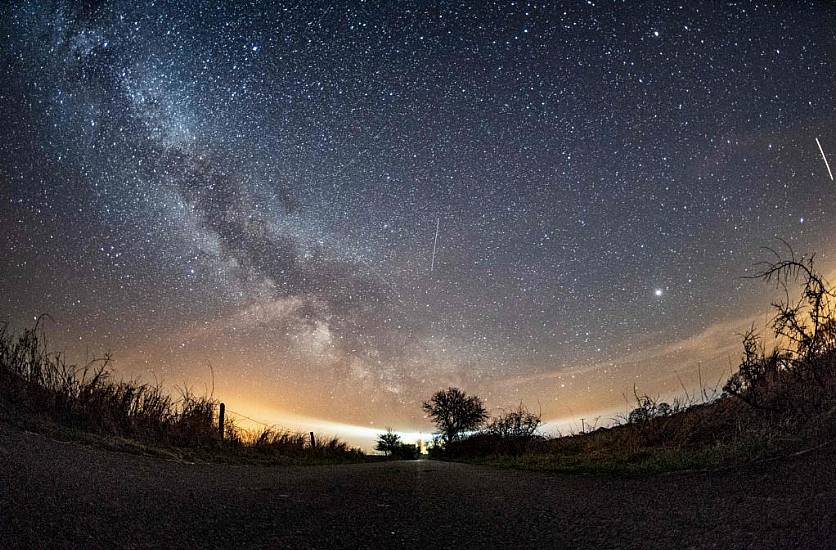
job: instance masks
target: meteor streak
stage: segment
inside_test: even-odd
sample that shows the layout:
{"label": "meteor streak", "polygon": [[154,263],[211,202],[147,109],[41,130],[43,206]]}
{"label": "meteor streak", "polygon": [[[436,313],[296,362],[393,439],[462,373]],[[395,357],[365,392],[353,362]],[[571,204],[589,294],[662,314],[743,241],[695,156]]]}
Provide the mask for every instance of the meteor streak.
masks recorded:
{"label": "meteor streak", "polygon": [[440,223],[440,219],[437,218],[437,222],[434,240],[433,245],[431,265],[431,273],[434,269],[434,264],[436,253],[436,249],[439,232]]}
{"label": "meteor streak", "polygon": [[825,164],[831,180],[833,181],[834,177],[826,157],[822,147],[818,138],[816,136],[815,140],[817,144]]}

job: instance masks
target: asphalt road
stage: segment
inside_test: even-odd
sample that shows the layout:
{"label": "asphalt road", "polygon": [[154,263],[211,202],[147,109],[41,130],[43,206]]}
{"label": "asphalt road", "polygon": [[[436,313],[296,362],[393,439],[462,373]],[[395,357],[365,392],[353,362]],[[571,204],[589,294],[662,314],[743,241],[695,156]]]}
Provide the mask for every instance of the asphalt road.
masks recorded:
{"label": "asphalt road", "polygon": [[508,471],[426,460],[322,467],[279,467],[185,464],[60,442],[0,425],[0,548],[32,547],[125,548],[171,547],[262,548],[684,548],[836,548],[836,474],[832,446],[791,459],[722,472],[672,475],[641,479],[607,479]]}

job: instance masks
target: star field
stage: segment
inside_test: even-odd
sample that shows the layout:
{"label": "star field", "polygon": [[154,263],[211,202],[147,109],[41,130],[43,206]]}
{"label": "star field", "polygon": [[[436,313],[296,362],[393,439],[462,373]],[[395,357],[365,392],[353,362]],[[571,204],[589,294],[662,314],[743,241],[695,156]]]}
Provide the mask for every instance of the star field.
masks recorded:
{"label": "star field", "polygon": [[740,278],[778,237],[836,267],[836,191],[814,140],[836,160],[833,7],[822,1],[782,5],[632,2],[348,2],[115,2],[13,2],[0,8],[0,126],[5,130],[0,145],[0,304],[5,318],[17,327],[48,311],[57,344],[80,354],[110,349],[126,375],[205,384],[212,363],[218,389],[244,403],[320,418],[422,426],[418,402],[435,389],[453,383],[486,396],[493,407],[541,399],[548,417],[569,416],[612,406],[636,382],[666,392],[672,373],[691,375],[696,360],[721,373],[728,360],[703,336],[764,310],[763,288]]}

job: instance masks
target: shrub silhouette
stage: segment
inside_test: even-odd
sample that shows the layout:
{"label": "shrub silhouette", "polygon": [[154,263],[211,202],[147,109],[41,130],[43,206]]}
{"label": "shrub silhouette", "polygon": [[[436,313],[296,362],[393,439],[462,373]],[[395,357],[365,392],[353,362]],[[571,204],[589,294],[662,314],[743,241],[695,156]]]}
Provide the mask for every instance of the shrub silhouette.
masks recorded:
{"label": "shrub silhouette", "polygon": [[501,414],[490,420],[485,429],[485,433],[504,439],[529,439],[534,436],[542,422],[540,413],[536,414],[530,411],[521,403],[518,408]]}
{"label": "shrub silhouette", "polygon": [[[771,325],[777,344],[768,352],[757,333],[752,328],[743,336],[743,356],[737,372],[731,376],[724,387],[724,391],[757,409],[786,413],[808,413],[821,410],[832,402],[836,391],[836,320],[834,309],[836,295],[822,275],[815,270],[814,257],[797,257],[787,244],[790,258],[784,259],[775,251],[776,260],[762,263],[760,271],[751,277],[773,284],[785,294],[785,300],[773,303],[776,313]],[[791,299],[790,285],[794,283],[800,285],[800,294],[796,300]]]}
{"label": "shrub silhouette", "polygon": [[419,450],[417,445],[411,444],[401,443],[393,449],[390,456],[403,460],[416,460],[419,456]]}
{"label": "shrub silhouette", "polygon": [[644,424],[656,418],[669,416],[678,410],[677,406],[672,407],[668,402],[658,402],[647,395],[639,396],[636,392],[635,386],[634,391],[638,405],[627,415],[627,424]]}
{"label": "shrub silhouette", "polygon": [[387,428],[386,432],[379,435],[377,439],[375,449],[382,452],[387,456],[392,455],[402,445],[401,440],[399,435],[393,432],[392,428]]}
{"label": "shrub silhouette", "polygon": [[546,439],[536,433],[541,423],[541,414],[529,411],[522,403],[515,409],[503,412],[489,421],[479,432],[463,435],[440,446],[435,445],[430,448],[430,456],[456,456],[519,455],[525,452],[532,442]]}

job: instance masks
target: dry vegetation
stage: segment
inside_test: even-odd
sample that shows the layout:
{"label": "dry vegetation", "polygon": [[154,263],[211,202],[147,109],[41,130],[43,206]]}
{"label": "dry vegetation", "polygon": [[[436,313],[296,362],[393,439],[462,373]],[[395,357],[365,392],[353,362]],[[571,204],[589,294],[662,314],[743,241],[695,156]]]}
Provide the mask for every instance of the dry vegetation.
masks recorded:
{"label": "dry vegetation", "polygon": [[91,439],[127,450],[136,450],[192,459],[256,462],[320,462],[363,459],[362,453],[336,438],[317,437],[315,443],[306,435],[270,427],[257,431],[244,430],[226,417],[223,439],[218,428],[218,401],[211,396],[200,396],[188,389],[181,390],[176,398],[166,393],[161,386],[113,379],[109,355],[80,366],[68,363],[62,354],[50,352],[39,320],[34,327],[14,335],[5,324],[0,329],[0,402],[7,411],[6,418],[28,427],[34,427],[58,435]]}
{"label": "dry vegetation", "polygon": [[[636,406],[612,427],[569,436],[548,438],[538,434],[542,418],[521,405],[490,420],[480,399],[455,388],[439,391],[422,407],[439,426],[442,436],[430,453],[437,457],[468,460],[500,465],[561,471],[635,473],[720,466],[784,455],[836,439],[836,294],[815,270],[813,258],[796,258],[790,249],[790,258],[765,263],[756,276],[784,291],[784,299],[774,304],[772,348],[752,329],[743,336],[743,352],[739,367],[719,392],[703,392],[699,403],[690,395],[669,404],[635,392]],[[227,417],[223,439],[218,431],[218,400],[183,389],[175,399],[158,385],[113,380],[109,355],[80,366],[69,364],[62,354],[49,352],[39,321],[33,328],[14,335],[6,326],[0,327],[0,406],[14,412],[5,416],[31,425],[34,418],[50,422],[53,431],[102,438],[118,447],[171,454],[181,458],[269,463],[363,460],[363,453],[336,439],[318,438],[315,443],[305,435],[269,427],[257,432],[243,430]],[[380,449],[392,457],[402,457],[400,441],[387,441],[384,433]],[[406,454],[414,458],[414,448]]]}
{"label": "dry vegetation", "polygon": [[[573,472],[637,473],[715,467],[781,456],[827,443],[836,437],[836,318],[833,307],[836,294],[815,269],[813,258],[796,257],[789,249],[789,258],[764,263],[755,277],[776,285],[786,298],[773,304],[777,312],[772,325],[774,347],[769,348],[753,329],[743,336],[743,354],[738,371],[724,384],[722,393],[705,394],[699,403],[691,396],[671,404],[658,402],[649,396],[635,394],[636,407],[617,422],[616,426],[564,437],[546,438],[531,432],[496,432],[496,420],[480,432],[453,442],[437,453],[447,457],[507,466]],[[529,418],[529,425],[539,424],[539,415]]]}

